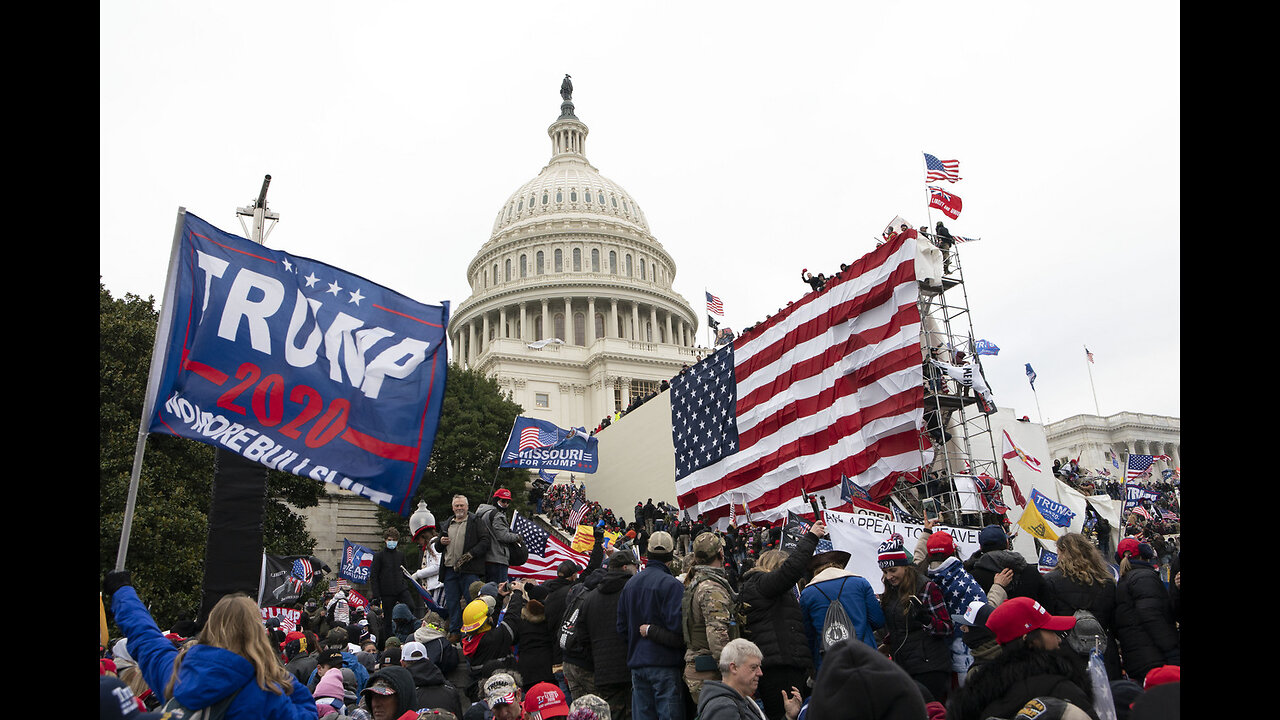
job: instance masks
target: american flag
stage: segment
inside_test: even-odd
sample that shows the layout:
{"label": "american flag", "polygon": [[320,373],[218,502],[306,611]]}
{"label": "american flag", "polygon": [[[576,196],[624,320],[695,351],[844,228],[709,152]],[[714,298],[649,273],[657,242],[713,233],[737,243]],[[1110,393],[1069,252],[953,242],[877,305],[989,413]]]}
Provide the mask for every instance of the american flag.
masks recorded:
{"label": "american flag", "polygon": [[531,555],[545,555],[549,534],[531,521],[515,512],[513,516],[512,530],[524,539],[526,547]]}
{"label": "american flag", "polygon": [[1085,350],[1088,362],[1094,363],[1093,353],[1088,350],[1086,345]]}
{"label": "american flag", "polygon": [[521,432],[518,449],[521,451],[532,448],[553,447],[559,440],[558,432],[545,430],[535,426],[525,427]]}
{"label": "american flag", "polygon": [[958,170],[959,164],[958,160],[940,160],[936,157],[928,153],[924,153],[927,172],[926,183],[937,180],[945,180],[953,183],[961,179],[958,175]]}
{"label": "american flag", "polygon": [[958,196],[935,187],[929,186],[928,189],[930,196],[929,207],[939,209],[948,217],[952,219],[957,219],[962,209],[962,199]]}
{"label": "american flag", "polygon": [[1147,473],[1154,461],[1153,455],[1140,455],[1130,454],[1127,459],[1126,478],[1135,478],[1140,477]]}
{"label": "american flag", "polygon": [[576,500],[570,512],[568,519],[568,527],[575,528],[581,523],[583,517],[587,511],[588,507],[585,503],[580,500]]}
{"label": "american flag", "polygon": [[975,242],[981,240],[980,236],[979,238],[971,238],[964,236],[953,236],[953,241],[957,243],[970,242]]}
{"label": "american flag", "polygon": [[546,582],[557,577],[557,570],[560,563],[565,560],[570,560],[584,568],[590,560],[586,554],[574,551],[565,543],[557,537],[548,535],[544,553],[538,554],[531,548],[528,561],[523,565],[509,568],[509,576],[514,578],[519,577],[533,579],[539,582]]}
{"label": "american flag", "polygon": [[915,244],[899,237],[859,259],[822,293],[808,293],[748,334],[723,347],[671,382],[673,441],[676,454],[676,492],[679,506],[714,521],[728,520],[731,494],[754,503],[757,521],[782,520],[805,486],[811,490],[838,489],[841,474],[856,479],[877,497],[877,485],[921,466],[920,432],[923,422],[923,390],[919,356],[921,323],[915,274]]}
{"label": "american flag", "polygon": [[717,297],[706,291],[707,310],[717,315],[723,316],[723,306],[721,300]]}

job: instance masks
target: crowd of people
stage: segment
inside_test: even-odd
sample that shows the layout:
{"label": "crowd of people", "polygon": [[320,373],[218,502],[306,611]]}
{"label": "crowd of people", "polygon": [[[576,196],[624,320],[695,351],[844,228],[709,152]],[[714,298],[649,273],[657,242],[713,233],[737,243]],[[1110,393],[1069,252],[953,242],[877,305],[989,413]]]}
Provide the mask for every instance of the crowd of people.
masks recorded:
{"label": "crowd of people", "polygon": [[[304,605],[294,628],[264,617],[254,600],[234,593],[221,599],[197,629],[189,619],[162,632],[133,588],[128,570],[111,572],[103,580],[104,599],[122,635],[101,649],[103,717],[159,717],[163,706],[223,710],[226,718],[308,718],[402,720],[421,718],[720,719],[927,718],[1014,718],[1026,707],[1057,708],[1049,717],[1151,717],[1177,707],[1180,666],[1180,553],[1139,526],[1111,553],[1086,536],[1069,532],[1057,541],[1058,564],[1048,573],[1016,552],[1001,525],[981,529],[978,552],[963,558],[952,536],[929,518],[913,550],[896,534],[884,539],[877,554],[883,592],[849,569],[850,553],[834,549],[821,519],[799,535],[747,523],[720,532],[660,501],[637,502],[631,522],[595,505],[594,541],[586,567],[564,560],[547,583],[510,577],[510,492],[500,488],[473,512],[465,495],[454,496],[451,515],[439,523],[423,504],[410,519],[411,541],[424,551],[420,568],[405,568],[397,530],[390,527],[370,578],[368,609],[350,604],[342,587]],[[587,498],[582,484],[553,484],[540,499],[541,515],[567,532],[561,513]],[[429,598],[406,592],[408,573],[437,591]],[[617,542],[604,543],[606,529],[627,531]],[[1159,571],[1170,554],[1167,582]]]}

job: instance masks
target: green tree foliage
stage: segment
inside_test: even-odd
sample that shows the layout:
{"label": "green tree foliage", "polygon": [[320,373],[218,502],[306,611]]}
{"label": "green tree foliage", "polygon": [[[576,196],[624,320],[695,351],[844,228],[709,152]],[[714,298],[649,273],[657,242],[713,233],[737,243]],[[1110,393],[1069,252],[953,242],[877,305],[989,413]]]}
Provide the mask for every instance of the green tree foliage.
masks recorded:
{"label": "green tree foliage", "polygon": [[[439,425],[430,461],[410,507],[410,513],[416,509],[419,501],[425,501],[439,523],[450,514],[452,495],[463,494],[468,497],[472,511],[491,499],[496,475],[497,486],[511,490],[514,507],[523,513],[529,512],[527,489],[529,470],[498,469],[500,457],[516,418],[524,409],[500,390],[495,380],[477,371],[450,363]],[[408,537],[408,518],[380,509],[378,515],[380,527],[396,526],[404,538]],[[408,555],[416,551],[409,542],[401,545]]]}
{"label": "green tree foliage", "polygon": [[[173,622],[181,609],[194,614],[200,605],[212,483],[214,448],[209,445],[167,435],[153,434],[146,441],[126,559],[135,586],[162,628]],[[145,299],[130,293],[118,300],[100,283],[100,574],[104,574],[115,566],[158,317],[153,296]],[[322,488],[316,481],[271,470],[268,475],[264,539],[266,552],[282,555],[312,553],[316,542],[307,532],[302,518],[284,503],[300,508],[317,505]]]}

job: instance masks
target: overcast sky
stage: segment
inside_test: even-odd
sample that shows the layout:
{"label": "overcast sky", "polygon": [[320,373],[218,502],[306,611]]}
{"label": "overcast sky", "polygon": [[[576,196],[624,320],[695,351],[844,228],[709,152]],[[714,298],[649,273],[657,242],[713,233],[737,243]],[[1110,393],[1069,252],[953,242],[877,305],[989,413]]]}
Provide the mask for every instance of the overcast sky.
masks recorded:
{"label": "overcast sky", "polygon": [[[812,3],[716,2],[673,3],[177,2],[127,0],[101,4],[100,273],[112,295],[161,296],[178,207],[227,231],[244,234],[234,211],[253,202],[265,174],[273,175],[267,205],[281,216],[266,244],[343,268],[423,302],[459,304],[471,294],[464,272],[509,195],[545,167],[552,150],[545,130],[559,115],[561,78],[573,75],[576,115],[589,126],[587,159],[640,203],[653,234],[677,261],[676,289],[704,316],[704,287],[723,299],[726,325],[738,331],[805,293],[800,268],[829,273],[871,250],[881,229],[897,214],[918,225],[943,219],[954,234],[982,239],[960,247],[975,334],[1002,348],[983,364],[999,406],[1048,422],[1095,410],[1090,368],[1100,411],[1180,415],[1180,22],[1176,3]],[[940,184],[964,200],[958,220],[927,211],[922,152],[960,161],[961,182]],[[1024,375],[1026,362],[1036,369],[1039,407]]]}

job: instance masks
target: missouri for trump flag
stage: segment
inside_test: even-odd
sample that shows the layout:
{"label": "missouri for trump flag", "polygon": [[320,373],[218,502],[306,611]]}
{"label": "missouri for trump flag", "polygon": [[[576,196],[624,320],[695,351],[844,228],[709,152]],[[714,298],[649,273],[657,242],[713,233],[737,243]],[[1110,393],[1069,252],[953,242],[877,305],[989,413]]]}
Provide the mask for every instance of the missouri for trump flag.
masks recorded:
{"label": "missouri for trump flag", "polygon": [[806,487],[810,492],[828,490],[831,501],[838,498],[842,474],[879,496],[874,486],[920,468],[923,404],[918,287],[915,275],[915,242],[898,237],[859,259],[822,293],[810,293],[671,381],[671,406],[678,506],[713,522],[728,523],[730,501],[748,501],[758,522],[781,520]]}

